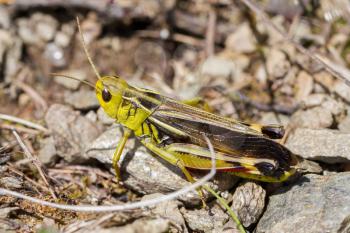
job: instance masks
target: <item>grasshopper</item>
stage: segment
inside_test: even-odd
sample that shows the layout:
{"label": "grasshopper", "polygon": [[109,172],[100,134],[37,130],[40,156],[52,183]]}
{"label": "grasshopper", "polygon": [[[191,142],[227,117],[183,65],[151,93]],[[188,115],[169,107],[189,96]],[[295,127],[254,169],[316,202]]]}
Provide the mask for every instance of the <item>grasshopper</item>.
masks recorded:
{"label": "grasshopper", "polygon": [[95,89],[97,99],[107,115],[123,126],[124,132],[113,156],[113,164],[117,177],[120,178],[118,163],[127,140],[134,134],[147,149],[171,164],[180,168],[189,182],[195,181],[188,169],[211,170],[211,155],[203,134],[210,140],[216,153],[216,160],[215,164],[217,171],[229,173],[240,177],[267,182],[281,182],[286,180],[297,171],[298,157],[285,147],[274,140],[282,138],[284,133],[282,127],[274,125],[265,125],[251,124],[214,114],[196,106],[201,102],[199,100],[179,101],[165,96],[155,91],[131,86],[122,78],[115,76],[101,76],[97,70],[90,56],[81,31],[79,20],[77,20],[83,48],[91,66],[98,79],[95,85],[85,81],[84,82]]}

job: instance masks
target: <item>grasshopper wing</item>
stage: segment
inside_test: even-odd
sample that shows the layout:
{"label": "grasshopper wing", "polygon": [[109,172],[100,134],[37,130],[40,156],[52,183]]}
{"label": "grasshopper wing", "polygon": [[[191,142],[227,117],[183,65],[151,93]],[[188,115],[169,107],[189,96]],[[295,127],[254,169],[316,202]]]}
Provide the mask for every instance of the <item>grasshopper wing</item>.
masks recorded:
{"label": "grasshopper wing", "polygon": [[291,170],[290,166],[296,162],[294,156],[287,148],[265,136],[263,133],[256,130],[243,123],[227,118],[207,112],[203,110],[179,103],[171,99],[166,99],[148,119],[155,124],[158,130],[171,137],[175,143],[189,143],[203,147],[207,146],[203,136],[204,133],[211,141],[215,150],[235,158],[239,158],[242,166],[248,166],[248,164],[245,160],[249,161],[249,167],[252,166],[251,161],[254,160],[254,166],[264,175],[279,177],[286,171]]}

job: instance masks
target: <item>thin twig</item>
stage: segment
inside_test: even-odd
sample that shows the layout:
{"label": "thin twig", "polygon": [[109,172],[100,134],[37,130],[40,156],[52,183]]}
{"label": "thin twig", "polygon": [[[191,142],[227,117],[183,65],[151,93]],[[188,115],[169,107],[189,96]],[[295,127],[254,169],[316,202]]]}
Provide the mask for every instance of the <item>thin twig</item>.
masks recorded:
{"label": "thin twig", "polygon": [[48,188],[51,194],[54,199],[58,199],[57,198],[54,192],[50,186],[48,180],[47,182],[46,176],[42,169],[42,166],[39,160],[31,154],[29,150],[24,143],[18,134],[14,129],[12,132],[14,132],[13,133],[20,146],[27,157],[33,159],[33,163],[36,167],[38,171],[44,182]]}
{"label": "thin twig", "polygon": [[242,2],[256,14],[261,17],[262,20],[284,38],[284,39],[292,44],[302,53],[306,55],[312,59],[313,60],[323,65],[326,70],[334,76],[339,79],[340,79],[345,82],[346,85],[350,86],[350,73],[348,69],[335,64],[319,54],[315,52],[311,52],[307,49],[306,49],[301,45],[297,42],[285,32],[278,28],[262,10],[254,3],[250,0],[242,0]]}
{"label": "thin twig", "polygon": [[13,116],[5,114],[1,114],[0,112],[0,120],[3,120],[13,122],[24,125],[25,126],[47,133],[50,131],[44,127],[40,125],[23,119]]}

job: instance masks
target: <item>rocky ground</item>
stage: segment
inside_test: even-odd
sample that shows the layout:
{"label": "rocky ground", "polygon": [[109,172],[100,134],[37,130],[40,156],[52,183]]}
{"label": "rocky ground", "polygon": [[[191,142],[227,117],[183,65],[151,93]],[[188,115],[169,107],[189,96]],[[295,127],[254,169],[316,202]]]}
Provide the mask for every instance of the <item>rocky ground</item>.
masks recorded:
{"label": "rocky ground", "polygon": [[[176,99],[186,99],[202,96],[217,114],[250,122],[285,125],[287,132],[285,145],[293,152],[308,160],[306,173],[283,183],[269,184],[241,179],[227,174],[217,174],[210,184],[231,206],[248,232],[264,233],[279,232],[350,232],[350,77],[348,68],[350,64],[350,19],[349,4],[346,0],[321,1],[258,1],[258,10],[247,7],[247,1],[212,0],[208,1],[193,0],[73,1],[18,0],[14,1],[1,1],[0,12],[0,187],[12,190],[44,200],[74,205],[113,205],[157,198],[189,184],[178,169],[153,156],[135,139],[128,140],[121,164],[122,183],[116,180],[110,159],[121,136],[121,127],[106,116],[96,100],[94,90],[76,81],[52,75],[50,73],[61,73],[94,83],[96,79],[82,48],[75,18],[78,15],[92,58],[101,74],[120,75],[132,85],[149,88]],[[124,212],[102,213],[83,213],[54,209],[9,196],[0,196],[0,232],[134,232],[238,232],[235,224],[215,199],[205,194],[209,208],[202,208],[198,194],[194,191],[173,200],[151,207]],[[259,9],[268,14],[269,24],[259,13]],[[283,37],[269,23],[287,34]],[[200,178],[204,173],[195,172],[195,177]]]}

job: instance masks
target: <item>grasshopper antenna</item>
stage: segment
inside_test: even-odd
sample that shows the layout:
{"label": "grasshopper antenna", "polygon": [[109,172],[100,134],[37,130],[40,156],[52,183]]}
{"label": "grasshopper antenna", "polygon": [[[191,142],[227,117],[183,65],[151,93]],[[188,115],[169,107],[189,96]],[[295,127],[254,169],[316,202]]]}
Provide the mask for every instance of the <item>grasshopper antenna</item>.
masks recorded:
{"label": "grasshopper antenna", "polygon": [[85,53],[91,66],[95,73],[98,79],[101,79],[101,75],[99,73],[92,60],[90,55],[89,54],[86,43],[85,44],[85,40],[81,29],[79,17],[76,17],[76,19],[81,40],[83,47]]}
{"label": "grasshopper antenna", "polygon": [[83,80],[80,79],[75,77],[63,74],[57,73],[50,73],[51,76],[59,76],[75,80],[83,83],[95,89],[95,86],[91,83],[87,81]]}

